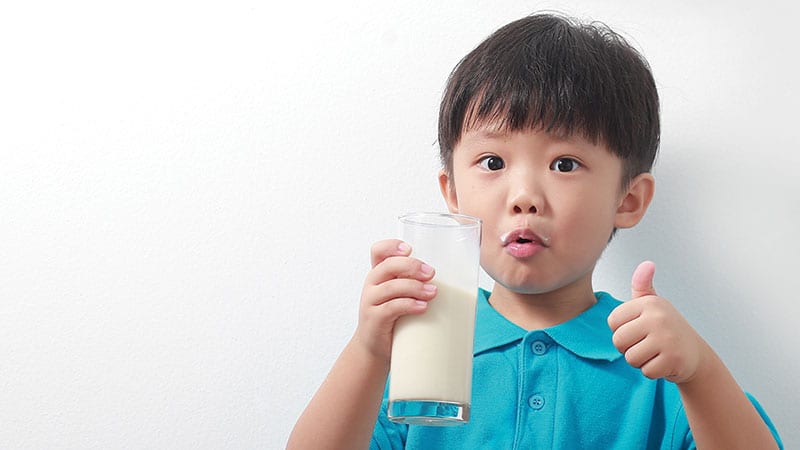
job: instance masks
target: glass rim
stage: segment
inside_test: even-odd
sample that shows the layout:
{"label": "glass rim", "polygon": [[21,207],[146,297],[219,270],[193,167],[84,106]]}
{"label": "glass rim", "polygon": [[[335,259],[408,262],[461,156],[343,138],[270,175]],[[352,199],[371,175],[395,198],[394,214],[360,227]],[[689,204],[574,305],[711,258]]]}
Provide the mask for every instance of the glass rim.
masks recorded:
{"label": "glass rim", "polygon": [[[418,212],[411,212],[400,215],[397,219],[402,223],[422,226],[435,227],[458,228],[463,228],[480,227],[482,223],[481,219],[476,217],[463,214],[444,212],[429,212],[422,211]],[[449,218],[456,219],[454,223],[433,222],[424,219],[433,218]]]}

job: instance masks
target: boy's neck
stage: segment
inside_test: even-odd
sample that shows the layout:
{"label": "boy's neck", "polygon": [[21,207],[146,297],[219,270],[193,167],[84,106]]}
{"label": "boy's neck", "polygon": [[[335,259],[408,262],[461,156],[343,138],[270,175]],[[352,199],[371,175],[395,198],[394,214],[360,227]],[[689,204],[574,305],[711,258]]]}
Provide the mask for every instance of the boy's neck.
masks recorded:
{"label": "boy's neck", "polygon": [[579,315],[593,306],[596,302],[590,279],[586,282],[578,282],[555,291],[539,294],[523,294],[512,291],[496,282],[490,297],[489,302],[495,310],[511,322],[520,327],[527,330],[543,329],[563,323]]}

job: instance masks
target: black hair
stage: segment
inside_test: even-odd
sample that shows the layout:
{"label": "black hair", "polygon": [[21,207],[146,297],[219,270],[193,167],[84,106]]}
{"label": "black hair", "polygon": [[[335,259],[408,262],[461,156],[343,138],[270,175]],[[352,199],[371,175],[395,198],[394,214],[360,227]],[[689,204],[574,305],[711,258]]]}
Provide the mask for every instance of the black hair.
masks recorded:
{"label": "black hair", "polygon": [[492,123],[508,131],[538,129],[563,136],[578,134],[594,143],[602,143],[623,161],[623,186],[638,174],[651,171],[659,145],[660,134],[658,94],[650,68],[645,58],[622,37],[603,24],[596,22],[584,24],[566,16],[550,13],[539,13],[512,22],[497,30],[460,61],[450,75],[441,101],[438,138],[442,163],[446,172],[452,175],[452,152],[465,130],[481,124]]}

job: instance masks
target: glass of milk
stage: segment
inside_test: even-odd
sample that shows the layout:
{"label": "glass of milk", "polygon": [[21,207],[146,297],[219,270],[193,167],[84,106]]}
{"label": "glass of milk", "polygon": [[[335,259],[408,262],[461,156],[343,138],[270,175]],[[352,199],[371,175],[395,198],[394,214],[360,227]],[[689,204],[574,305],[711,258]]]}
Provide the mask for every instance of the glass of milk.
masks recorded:
{"label": "glass of milk", "polygon": [[412,247],[412,256],[434,267],[436,275],[432,281],[438,288],[437,294],[423,314],[403,316],[397,321],[394,331],[390,371],[388,416],[391,421],[408,424],[439,426],[459,425],[468,422],[470,412],[475,315],[478,289],[481,224],[479,219],[463,215],[440,213],[412,213],[400,216],[401,239]]}

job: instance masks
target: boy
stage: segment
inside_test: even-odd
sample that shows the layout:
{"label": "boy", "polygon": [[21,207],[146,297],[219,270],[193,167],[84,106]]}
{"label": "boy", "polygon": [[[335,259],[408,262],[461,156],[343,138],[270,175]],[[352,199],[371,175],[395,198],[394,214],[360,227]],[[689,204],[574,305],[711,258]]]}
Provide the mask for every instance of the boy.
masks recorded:
{"label": "boy", "polygon": [[404,314],[424,314],[429,301],[435,301],[434,269],[411,257],[409,246],[393,239],[372,246],[372,269],[366,277],[356,332],[296,425],[289,442],[289,448],[419,448],[710,449],[769,449],[781,446],[777,433],[758,403],[742,391],[716,354],[667,301],[656,294],[652,284],[655,268],[651,262],[642,263],[633,273],[631,298],[624,304],[592,287],[593,268],[616,229],[636,226],[643,216],[654,193],[654,179],[650,172],[659,144],[658,94],[646,61],[620,37],[601,25],[583,25],[563,17],[538,13],[501,27],[461,61],[449,78],[440,109],[439,136],[443,168],[438,180],[449,210],[482,218],[481,266],[496,281],[492,292],[479,292],[474,355],[473,397],[470,424],[444,428],[400,425],[388,422],[383,394],[388,373],[393,325]]}

